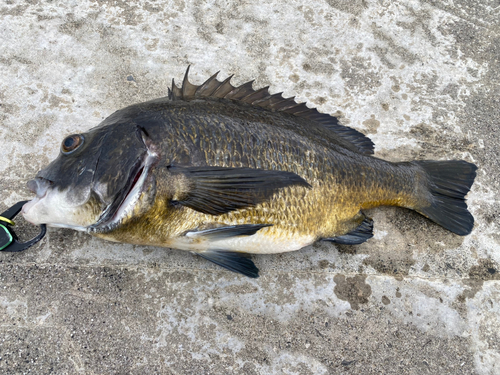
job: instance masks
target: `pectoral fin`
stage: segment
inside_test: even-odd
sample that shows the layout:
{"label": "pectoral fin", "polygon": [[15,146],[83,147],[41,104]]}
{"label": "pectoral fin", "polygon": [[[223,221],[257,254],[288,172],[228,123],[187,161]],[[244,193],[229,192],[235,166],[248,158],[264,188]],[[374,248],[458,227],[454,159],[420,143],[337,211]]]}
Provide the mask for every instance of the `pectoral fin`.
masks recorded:
{"label": "pectoral fin", "polygon": [[201,167],[179,167],[169,166],[169,171],[174,174],[181,174],[186,179],[185,190],[175,202],[205,214],[218,215],[247,207],[251,207],[270,199],[278,189],[293,185],[307,187],[311,187],[304,179],[292,172],[243,168]]}
{"label": "pectoral fin", "polygon": [[365,218],[362,222],[357,228],[350,232],[344,235],[332,238],[324,238],[323,240],[329,241],[338,244],[342,244],[351,245],[360,244],[364,242],[373,237],[373,220],[370,218]]}
{"label": "pectoral fin", "polygon": [[207,240],[211,241],[215,241],[237,236],[249,236],[255,234],[259,230],[265,227],[273,226],[270,224],[247,224],[245,225],[236,225],[205,230],[199,231],[195,231],[186,233],[186,237],[198,238],[202,237]]}
{"label": "pectoral fin", "polygon": [[234,272],[242,274],[251,278],[259,278],[259,271],[251,259],[249,254],[245,253],[236,252],[220,250],[208,250],[204,252],[194,253],[216,264]]}

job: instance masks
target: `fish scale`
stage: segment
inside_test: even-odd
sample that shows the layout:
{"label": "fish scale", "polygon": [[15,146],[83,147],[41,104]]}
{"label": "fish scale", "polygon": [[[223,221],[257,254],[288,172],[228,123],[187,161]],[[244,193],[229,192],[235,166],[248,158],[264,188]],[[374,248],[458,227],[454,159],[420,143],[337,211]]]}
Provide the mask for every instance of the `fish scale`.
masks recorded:
{"label": "fish scale", "polygon": [[[212,218],[186,210],[178,215],[185,215],[177,221],[184,224],[172,231],[172,227],[162,229],[161,233],[172,232],[169,237],[174,237],[194,227],[200,227],[210,221],[219,224],[273,224],[273,228],[267,228],[266,232],[270,235],[294,237],[299,230],[295,228],[291,233],[287,233],[291,222],[300,227],[303,235],[314,235],[318,237],[334,237],[356,227],[360,223],[351,219],[358,213],[366,191],[370,196],[375,188],[384,193],[378,200],[390,200],[385,197],[391,195],[390,186],[367,186],[366,182],[375,180],[375,175],[381,175],[380,164],[377,171],[359,162],[351,168],[366,176],[363,185],[359,180],[338,177],[353,175],[353,171],[349,169],[346,155],[338,154],[321,144],[307,149],[299,146],[309,141],[303,137],[307,133],[302,131],[300,135],[292,134],[295,139],[290,139],[290,125],[285,121],[286,134],[277,127],[275,113],[259,113],[259,117],[243,111],[253,109],[244,107],[238,109],[239,116],[222,126],[216,121],[212,123],[210,114],[222,112],[230,105],[238,107],[238,103],[222,103],[218,101],[196,103],[198,116],[191,115],[190,121],[174,135],[184,142],[183,149],[193,149],[197,146],[190,135],[196,131],[207,145],[205,163],[212,166],[231,167],[247,167],[263,169],[274,169],[289,170],[303,177],[313,186],[310,191],[301,187],[287,188],[275,196],[272,201],[260,204],[251,211],[232,212]],[[241,142],[250,150],[247,164],[231,163],[224,163],[219,154],[227,155],[228,144],[226,140],[234,139],[235,128],[242,129],[239,133]],[[285,159],[294,161],[292,168],[286,163],[280,163],[269,156],[270,146],[273,153],[283,153],[279,147],[284,144],[290,149]],[[247,128],[256,123],[260,124],[261,132],[256,135]],[[166,112],[165,118],[179,117],[176,108],[170,114],[168,107],[162,110]],[[138,240],[147,229],[146,225],[136,229]],[[282,220],[269,220],[275,216],[286,207]],[[134,229],[126,228],[128,242]],[[244,117],[246,124],[236,123],[239,117]],[[387,168],[391,164],[380,161],[383,167]],[[186,107],[190,107],[194,103],[186,102]],[[320,151],[324,156],[319,156]]]}

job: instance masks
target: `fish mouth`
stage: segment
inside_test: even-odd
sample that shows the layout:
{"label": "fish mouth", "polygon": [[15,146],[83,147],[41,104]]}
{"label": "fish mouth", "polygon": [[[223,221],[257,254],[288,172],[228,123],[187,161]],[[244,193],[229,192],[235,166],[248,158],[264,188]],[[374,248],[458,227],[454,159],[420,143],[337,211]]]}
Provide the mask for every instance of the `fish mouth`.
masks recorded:
{"label": "fish mouth", "polygon": [[40,177],[36,177],[35,179],[28,181],[27,186],[30,191],[36,195],[36,197],[24,204],[21,212],[24,217],[34,205],[35,206],[38,202],[46,197],[47,193],[53,182],[44,178]]}
{"label": "fish mouth", "polygon": [[157,155],[149,151],[144,159],[136,163],[132,169],[125,186],[112,203],[107,206],[96,223],[88,227],[86,231],[93,233],[105,233],[113,230],[133,211],[135,206],[140,199],[141,195],[148,184],[146,183],[149,175],[150,170],[157,160]]}

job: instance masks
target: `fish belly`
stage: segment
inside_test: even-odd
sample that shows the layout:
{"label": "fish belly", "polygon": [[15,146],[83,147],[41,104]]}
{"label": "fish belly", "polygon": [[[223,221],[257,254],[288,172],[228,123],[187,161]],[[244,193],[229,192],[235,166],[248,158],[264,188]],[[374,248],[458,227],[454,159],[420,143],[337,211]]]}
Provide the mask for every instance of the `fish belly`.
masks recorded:
{"label": "fish belly", "polygon": [[268,228],[264,228],[250,236],[239,236],[213,241],[194,240],[185,236],[179,237],[168,241],[168,247],[184,250],[198,252],[203,252],[209,250],[219,250],[240,252],[258,254],[274,254],[298,250],[315,242],[317,236],[304,234],[290,233],[283,231],[277,234],[275,229]]}

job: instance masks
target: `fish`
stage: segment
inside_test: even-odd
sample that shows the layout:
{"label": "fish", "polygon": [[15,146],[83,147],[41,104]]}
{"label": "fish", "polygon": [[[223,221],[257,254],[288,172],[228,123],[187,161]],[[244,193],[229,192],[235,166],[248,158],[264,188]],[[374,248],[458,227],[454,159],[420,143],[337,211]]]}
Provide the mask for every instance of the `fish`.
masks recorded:
{"label": "fish", "polygon": [[457,235],[465,236],[473,230],[474,218],[468,210],[465,198],[475,179],[477,166],[464,160],[422,160],[391,162],[374,157],[374,143],[359,131],[341,124],[338,118],[309,107],[279,93],[271,94],[268,87],[253,90],[253,80],[236,87],[231,84],[231,76],[219,82],[217,72],[200,85],[194,85],[188,80],[189,66],[179,88],[173,79],[168,96],[129,106],[115,112],[87,132],[67,136],[61,143],[59,156],[26,184],[36,197],[23,206],[22,215],[32,224],[75,229],[109,241],[189,251],[229,270],[254,278],[259,276],[259,271],[250,254],[269,254],[296,251],[317,241],[328,241],[335,244],[354,245],[363,243],[373,237],[373,220],[365,214],[365,210],[380,206],[396,206],[412,209]]}

